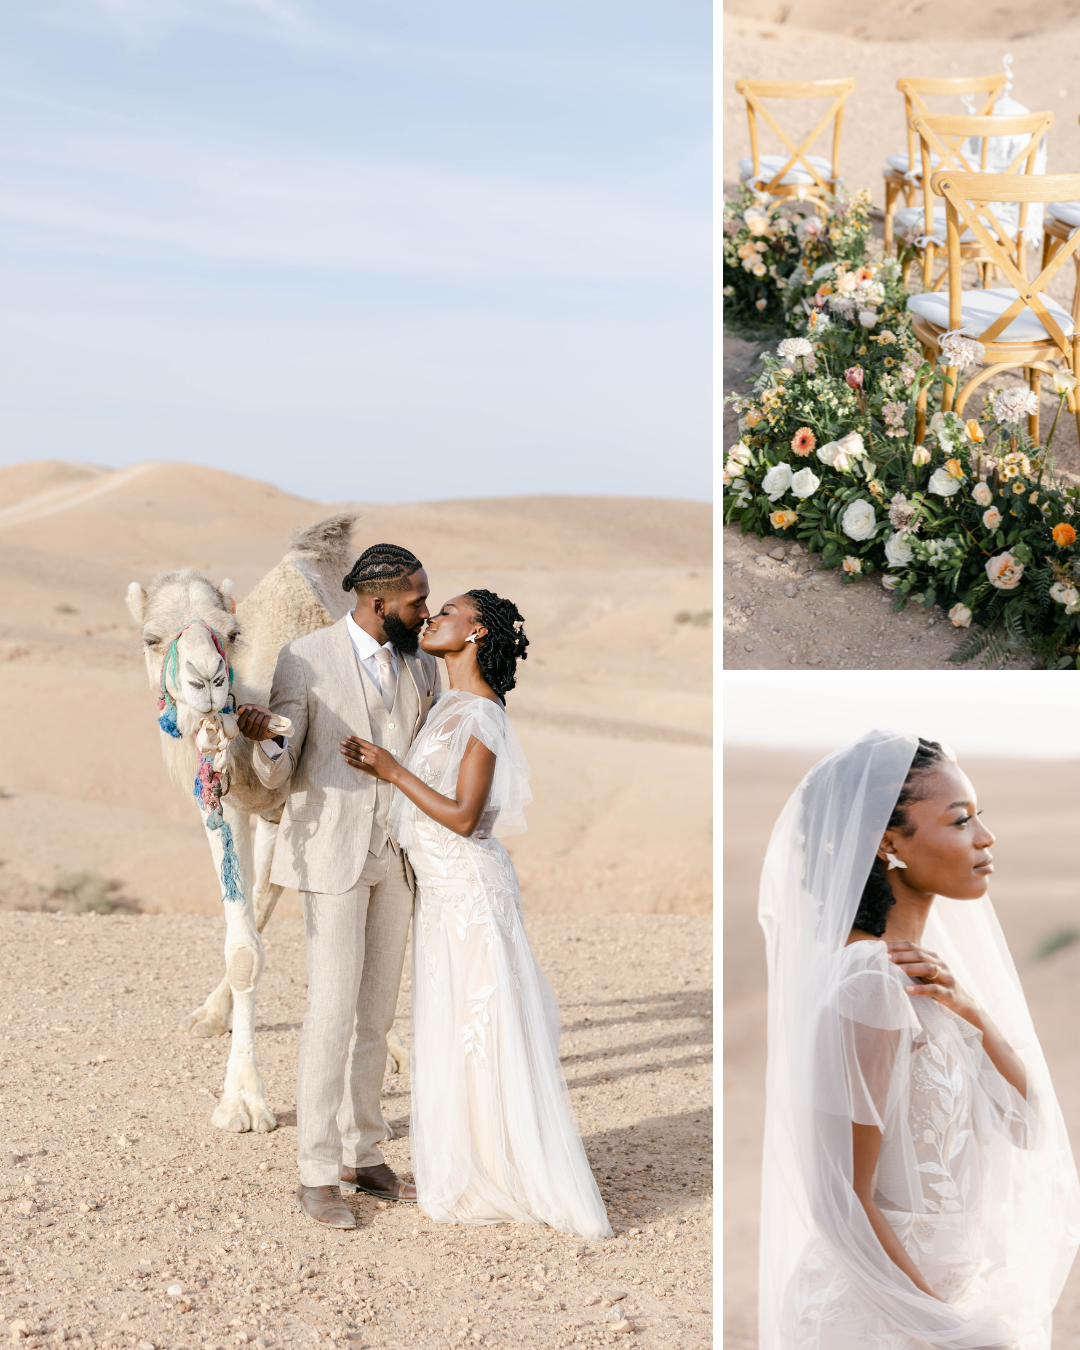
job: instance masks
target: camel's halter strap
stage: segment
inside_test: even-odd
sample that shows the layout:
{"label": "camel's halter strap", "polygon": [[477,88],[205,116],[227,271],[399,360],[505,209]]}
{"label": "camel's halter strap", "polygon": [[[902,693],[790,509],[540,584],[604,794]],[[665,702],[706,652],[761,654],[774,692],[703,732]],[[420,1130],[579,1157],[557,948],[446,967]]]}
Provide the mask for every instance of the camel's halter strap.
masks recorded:
{"label": "camel's halter strap", "polygon": [[[243,879],[230,825],[224,819],[220,800],[228,791],[228,776],[214,768],[211,757],[201,753],[193,788],[193,794],[205,816],[204,824],[208,831],[220,831],[223,853],[220,877],[224,900],[244,900]],[[163,732],[176,739],[182,738],[176,719],[176,703],[168,688],[168,679],[178,688],[178,642],[183,633],[193,626],[201,626],[206,630],[228,670],[229,694],[226,710],[232,701],[233,669],[227,658],[223,637],[204,621],[196,619],[184,624],[172,637],[162,665],[158,705],[159,712],[158,723]]]}

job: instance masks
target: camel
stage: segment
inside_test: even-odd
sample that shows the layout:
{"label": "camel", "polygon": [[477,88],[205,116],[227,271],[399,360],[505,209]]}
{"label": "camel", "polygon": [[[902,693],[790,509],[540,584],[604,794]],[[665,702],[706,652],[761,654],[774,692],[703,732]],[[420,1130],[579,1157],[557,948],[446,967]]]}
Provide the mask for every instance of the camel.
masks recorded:
{"label": "camel", "polygon": [[[179,1024],[195,1036],[221,1035],[233,1031],[222,1096],[210,1119],[216,1127],[237,1132],[274,1130],[276,1125],[256,1063],[254,1041],[256,990],[265,960],[261,934],[282,892],[268,877],[286,792],[272,793],[259,782],[251,765],[252,743],[236,733],[236,719],[227,709],[249,702],[267,704],[278,653],[284,644],[341,619],[352,605],[340,582],[354,561],[349,541],[357,517],[343,512],[294,533],[283,559],[237,605],[228,578],[218,586],[193,568],[158,574],[145,590],[137,581],[129,585],[126,598],[130,613],[141,628],[148,676],[159,698],[162,753],[170,775],[190,798],[197,773],[204,779],[203,807],[220,807],[220,813],[205,810],[204,825],[222,893],[226,921],[225,976],[215,990]],[[394,1030],[387,1041],[392,1070],[399,1071],[406,1052]]]}

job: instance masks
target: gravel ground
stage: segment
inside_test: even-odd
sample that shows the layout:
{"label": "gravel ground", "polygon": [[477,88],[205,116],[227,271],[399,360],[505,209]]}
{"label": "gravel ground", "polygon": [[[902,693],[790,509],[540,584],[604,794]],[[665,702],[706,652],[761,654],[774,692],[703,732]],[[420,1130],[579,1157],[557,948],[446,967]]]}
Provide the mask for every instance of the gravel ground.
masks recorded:
{"label": "gravel ground", "polygon": [[[208,1119],[222,1082],[227,1040],[198,1041],[175,1030],[179,1019],[206,995],[221,969],[221,924],[195,915],[0,913],[0,942],[6,955],[0,991],[0,1333],[25,1346],[74,1340],[86,1348],[223,1350],[249,1342],[271,1348],[328,1339],[359,1347],[452,1346],[543,1347],[615,1343],[614,1318],[629,1320],[639,1344],[678,1347],[711,1344],[710,941],[708,919],[690,916],[532,917],[529,932],[563,1009],[563,1061],[584,1141],[607,1202],[616,1237],[589,1243],[542,1228],[508,1224],[479,1228],[434,1225],[414,1206],[387,1207],[369,1197],[349,1197],[360,1227],[341,1235],[314,1226],[295,1211],[295,1056],[304,1000],[303,935],[298,921],[278,920],[269,929],[257,1027],[260,1065],[280,1128],[271,1135],[227,1135],[213,1129]],[[409,1078],[405,1073],[386,1079],[384,1111],[398,1136],[384,1147],[391,1166],[408,1176]],[[398,1012],[398,1028],[408,1041],[409,983],[405,977]]]}

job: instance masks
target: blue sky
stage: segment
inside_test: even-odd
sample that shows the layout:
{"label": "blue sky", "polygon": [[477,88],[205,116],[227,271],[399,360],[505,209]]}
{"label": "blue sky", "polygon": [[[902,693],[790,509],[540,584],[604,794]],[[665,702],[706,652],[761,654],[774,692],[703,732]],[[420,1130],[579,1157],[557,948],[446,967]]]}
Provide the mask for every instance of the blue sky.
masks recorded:
{"label": "blue sky", "polygon": [[0,87],[7,132],[0,147],[0,285],[5,296],[0,344],[0,464],[40,458],[82,459],[116,467],[152,458],[206,462],[319,500],[404,500],[543,492],[709,497],[709,4],[698,0],[134,0],[9,0],[0,10]]}

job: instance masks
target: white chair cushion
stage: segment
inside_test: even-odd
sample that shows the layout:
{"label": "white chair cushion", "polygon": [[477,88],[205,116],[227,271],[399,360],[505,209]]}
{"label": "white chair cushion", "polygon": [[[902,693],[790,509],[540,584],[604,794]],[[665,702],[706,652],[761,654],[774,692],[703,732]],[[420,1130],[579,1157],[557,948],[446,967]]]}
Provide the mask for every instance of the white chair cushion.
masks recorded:
{"label": "white chair cushion", "polygon": [[[786,155],[762,155],[759,160],[760,180],[767,184],[777,172],[787,163],[790,156]],[[797,162],[779,182],[783,185],[797,185],[814,184],[816,180]],[[806,155],[806,159],[827,183],[832,175],[831,161],[820,156]],[[748,157],[739,161],[739,171],[743,182],[749,181],[753,174],[753,159]]]}
{"label": "white chair cushion", "polygon": [[[920,236],[925,232],[925,212],[922,206],[899,209],[894,218],[894,232],[905,235],[913,225]],[[991,204],[995,217],[1005,228],[1011,238],[1015,238],[1020,207],[1016,203]],[[946,206],[942,203],[935,204],[933,213],[935,237],[944,245],[946,238]],[[961,243],[978,242],[975,234],[966,227],[961,236]],[[990,230],[991,236],[996,238],[996,232]]]}
{"label": "white chair cushion", "polygon": [[[910,169],[908,154],[899,154],[886,157],[886,164],[888,168],[904,174]],[[936,167],[940,162],[940,157],[931,151],[930,161],[932,167]],[[922,163],[921,155],[917,159],[916,175],[921,176],[921,167]]]}
{"label": "white chair cushion", "polygon": [[[983,331],[1017,299],[1017,292],[1009,287],[1004,289],[966,290],[962,293],[961,327],[970,330],[970,336],[978,339]],[[946,330],[950,327],[948,290],[912,295],[906,304],[911,312]],[[1017,342],[1046,340],[1049,336],[1045,328],[1030,309],[1025,308],[994,341],[999,342]],[[1070,313],[1044,293],[1040,293],[1042,301],[1065,335],[1070,336],[1074,330]]]}
{"label": "white chair cushion", "polygon": [[1054,202],[1045,204],[1045,213],[1048,217],[1056,219],[1071,226],[1080,226],[1080,202]]}

